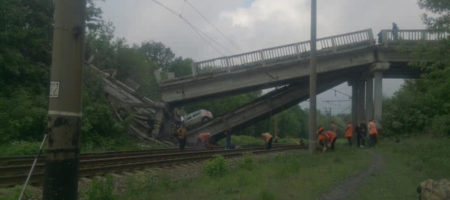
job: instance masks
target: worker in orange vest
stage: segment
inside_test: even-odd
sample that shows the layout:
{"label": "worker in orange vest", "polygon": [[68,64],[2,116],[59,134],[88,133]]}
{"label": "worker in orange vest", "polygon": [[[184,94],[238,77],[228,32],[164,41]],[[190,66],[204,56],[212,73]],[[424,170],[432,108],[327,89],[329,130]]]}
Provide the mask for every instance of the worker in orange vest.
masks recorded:
{"label": "worker in orange vest", "polygon": [[273,136],[271,134],[266,132],[267,133],[263,133],[262,132],[261,137],[265,142],[266,149],[271,149],[272,145]]}
{"label": "worker in orange vest", "polygon": [[213,146],[210,143],[211,134],[208,132],[204,133],[201,133],[197,135],[197,146],[200,146],[202,143],[205,148],[210,148]]}
{"label": "worker in orange vest", "polygon": [[322,150],[322,152],[326,151],[327,149],[327,137],[324,133],[324,128],[320,126],[319,125],[318,132],[318,141],[320,146]]}
{"label": "worker in orange vest", "polygon": [[349,139],[348,140],[349,146],[352,146],[353,129],[353,125],[350,123],[348,123],[347,126],[345,133],[344,137],[345,135],[345,138]]}
{"label": "worker in orange vest", "polygon": [[326,131],[324,134],[327,136],[328,144],[331,150],[334,150],[334,145],[337,138],[337,136],[336,132],[332,131]]}
{"label": "worker in orange vest", "polygon": [[184,124],[182,124],[177,130],[177,138],[179,142],[179,148],[180,150],[184,150],[186,142],[186,136],[187,130]]}
{"label": "worker in orange vest", "polygon": [[370,120],[368,125],[369,131],[369,146],[373,146],[376,145],[377,142],[378,132],[375,121],[374,120]]}

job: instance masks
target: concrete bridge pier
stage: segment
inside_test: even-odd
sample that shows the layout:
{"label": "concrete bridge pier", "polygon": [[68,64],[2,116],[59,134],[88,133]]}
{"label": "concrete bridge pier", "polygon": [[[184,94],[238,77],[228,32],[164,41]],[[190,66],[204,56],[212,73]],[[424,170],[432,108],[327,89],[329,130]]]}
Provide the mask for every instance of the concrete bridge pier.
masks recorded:
{"label": "concrete bridge pier", "polygon": [[365,120],[366,115],[365,104],[365,89],[366,89],[365,85],[365,81],[364,79],[360,79],[357,83],[357,120],[359,121],[361,121]]}
{"label": "concrete bridge pier", "polygon": [[382,62],[378,62],[380,63],[376,63],[372,66],[372,70],[374,75],[374,111],[373,118],[377,124],[381,124],[380,123],[382,119],[382,99],[383,101],[382,92],[382,85],[383,71],[388,70],[390,66],[390,63]]}
{"label": "concrete bridge pier", "polygon": [[374,116],[373,118],[376,122],[380,122],[381,121],[382,113],[382,72],[380,71],[376,71],[374,74],[374,79],[375,85],[374,90]]}
{"label": "concrete bridge pier", "polygon": [[365,116],[366,122],[374,118],[374,109],[373,92],[373,78],[371,77],[366,80],[366,96],[365,100],[366,100],[365,106],[366,112],[366,118]]}
{"label": "concrete bridge pier", "polygon": [[[358,78],[353,80],[349,82],[351,84],[352,88],[352,110],[351,114],[352,118],[352,124],[355,129],[358,126],[360,121],[365,119],[366,115],[365,114],[365,80],[363,79]],[[356,142],[356,134],[354,134],[354,139]]]}

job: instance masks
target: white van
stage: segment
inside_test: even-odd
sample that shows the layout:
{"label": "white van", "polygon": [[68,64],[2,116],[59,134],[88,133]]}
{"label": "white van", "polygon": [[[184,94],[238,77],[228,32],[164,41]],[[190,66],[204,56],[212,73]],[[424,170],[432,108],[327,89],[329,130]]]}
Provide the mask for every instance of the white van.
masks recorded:
{"label": "white van", "polygon": [[207,110],[203,109],[201,109],[196,111],[182,117],[183,124],[185,124],[185,126],[190,128],[195,127],[199,125],[201,125],[213,119],[213,116],[211,112]]}

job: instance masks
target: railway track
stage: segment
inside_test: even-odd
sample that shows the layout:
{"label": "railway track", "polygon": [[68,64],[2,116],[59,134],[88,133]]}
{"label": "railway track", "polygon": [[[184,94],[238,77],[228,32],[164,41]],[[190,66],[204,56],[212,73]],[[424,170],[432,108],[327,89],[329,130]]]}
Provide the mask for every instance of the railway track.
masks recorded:
{"label": "railway track", "polygon": [[[254,154],[258,154],[304,148],[305,147],[294,145],[277,145],[270,150],[266,150],[259,146],[248,147],[239,149],[229,150],[225,150],[217,148],[210,150],[200,150],[190,149],[183,151],[176,149],[165,149],[142,151],[108,152],[104,153],[80,154],[79,173],[79,177],[86,177],[101,176],[110,173],[130,172],[154,167],[163,167],[209,159],[215,155],[222,155],[227,158],[240,156],[246,152],[251,152]],[[33,159],[34,158],[25,156],[26,157],[6,157],[0,158],[0,187],[6,187],[23,184]],[[39,161],[30,180],[31,184],[38,185],[42,184],[44,175],[44,161]]]}

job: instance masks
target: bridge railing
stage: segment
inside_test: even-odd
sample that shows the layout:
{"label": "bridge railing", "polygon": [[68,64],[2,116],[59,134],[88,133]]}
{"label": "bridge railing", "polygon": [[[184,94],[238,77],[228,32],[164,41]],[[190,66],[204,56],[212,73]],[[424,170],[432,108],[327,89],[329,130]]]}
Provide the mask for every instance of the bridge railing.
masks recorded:
{"label": "bridge railing", "polygon": [[378,36],[378,42],[383,45],[387,46],[394,43],[403,42],[409,42],[430,41],[434,41],[444,39],[449,36],[449,34],[444,32],[436,32],[428,30],[400,30],[396,31],[392,30],[382,30]]}
{"label": "bridge railing", "polygon": [[[258,66],[262,66],[283,60],[292,59],[300,59],[309,56],[310,48],[310,41],[305,41],[296,43],[259,50],[235,55],[217,58],[194,63],[193,68],[194,75],[201,74],[219,72],[228,72],[240,69]],[[374,44],[374,37],[371,29],[364,30],[338,35],[317,39],[317,53],[336,52],[357,47],[370,46]]]}

